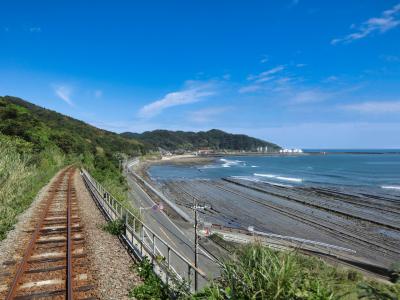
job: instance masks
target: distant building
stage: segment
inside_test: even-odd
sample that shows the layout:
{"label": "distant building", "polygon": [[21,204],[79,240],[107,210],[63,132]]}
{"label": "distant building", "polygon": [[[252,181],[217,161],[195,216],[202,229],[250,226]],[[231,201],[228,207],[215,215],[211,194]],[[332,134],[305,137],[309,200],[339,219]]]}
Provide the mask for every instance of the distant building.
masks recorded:
{"label": "distant building", "polygon": [[214,153],[214,150],[213,150],[209,148],[202,148],[198,150],[197,151],[197,155],[206,155]]}
{"label": "distant building", "polygon": [[257,147],[256,150],[258,152],[259,152],[263,153],[268,152],[268,147],[266,146],[262,147],[264,146],[259,146],[261,147]]}
{"label": "distant building", "polygon": [[303,153],[303,150],[301,149],[295,148],[297,149],[281,149],[278,151],[282,154],[298,154]]}

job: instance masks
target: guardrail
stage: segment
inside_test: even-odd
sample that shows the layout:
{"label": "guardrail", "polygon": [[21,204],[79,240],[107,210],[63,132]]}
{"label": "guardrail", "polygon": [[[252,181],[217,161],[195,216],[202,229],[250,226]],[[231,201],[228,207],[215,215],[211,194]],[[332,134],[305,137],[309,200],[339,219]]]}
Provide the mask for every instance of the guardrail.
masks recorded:
{"label": "guardrail", "polygon": [[285,241],[290,242],[296,244],[300,249],[302,245],[307,245],[325,249],[327,250],[328,254],[331,254],[331,251],[335,251],[348,253],[355,254],[356,252],[355,250],[343,247],[325,243],[306,239],[296,237],[280,235],[279,234],[267,233],[259,231],[255,231],[251,232],[247,230],[233,228],[227,227],[217,224],[212,224],[211,231],[218,231],[231,233],[235,233],[252,236],[264,237],[281,241]]}
{"label": "guardrail", "polygon": [[202,270],[198,269],[187,259],[155,233],[135,215],[127,209],[116,199],[83,168],[81,174],[85,183],[97,205],[109,221],[120,220],[124,221],[124,230],[121,236],[123,241],[134,256],[140,260],[146,257],[152,262],[154,271],[166,284],[177,285],[183,282],[187,284],[188,291],[195,292],[205,284],[209,280]]}
{"label": "guardrail", "polygon": [[130,169],[128,168],[127,172],[131,174],[134,178],[140,182],[147,188],[153,192],[155,194],[163,201],[169,205],[176,213],[186,221],[193,224],[194,222],[193,218],[192,218],[185,212],[174,203],[166,197],[160,192],[156,189],[140,176]]}

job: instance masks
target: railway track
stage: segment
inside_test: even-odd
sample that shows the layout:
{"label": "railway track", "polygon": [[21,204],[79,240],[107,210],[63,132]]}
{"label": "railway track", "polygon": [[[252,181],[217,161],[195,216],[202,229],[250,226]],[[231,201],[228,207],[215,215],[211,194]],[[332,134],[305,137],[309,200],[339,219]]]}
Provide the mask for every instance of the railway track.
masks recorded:
{"label": "railway track", "polygon": [[40,205],[32,223],[31,235],[26,242],[26,248],[21,250],[18,260],[6,262],[7,276],[2,281],[2,286],[8,287],[0,292],[0,299],[21,299],[97,299],[93,277],[90,273],[88,261],[86,257],[83,229],[80,223],[78,207],[73,180],[75,168],[69,167],[61,172],[58,176]]}

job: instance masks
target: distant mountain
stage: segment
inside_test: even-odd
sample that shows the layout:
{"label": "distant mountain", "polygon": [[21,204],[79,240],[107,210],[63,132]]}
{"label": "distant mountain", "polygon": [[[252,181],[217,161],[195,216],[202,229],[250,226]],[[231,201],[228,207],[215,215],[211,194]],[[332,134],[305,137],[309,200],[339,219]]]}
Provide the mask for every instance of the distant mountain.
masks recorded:
{"label": "distant mountain", "polygon": [[128,132],[121,133],[122,136],[132,138],[142,142],[152,148],[155,149],[159,147],[169,151],[178,150],[197,150],[203,148],[208,148],[216,150],[221,150],[254,151],[261,147],[267,147],[269,151],[278,151],[281,147],[270,142],[240,134],[231,134],[217,129],[213,129],[208,131],[193,132],[175,131],[161,130],[147,131],[141,134]]}

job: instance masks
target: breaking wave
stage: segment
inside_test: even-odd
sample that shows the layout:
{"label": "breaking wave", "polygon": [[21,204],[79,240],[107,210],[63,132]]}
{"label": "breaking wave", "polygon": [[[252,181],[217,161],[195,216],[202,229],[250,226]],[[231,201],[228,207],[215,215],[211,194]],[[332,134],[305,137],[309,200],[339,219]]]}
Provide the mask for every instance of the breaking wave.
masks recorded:
{"label": "breaking wave", "polygon": [[288,177],[280,176],[272,174],[267,174],[257,173],[252,174],[255,176],[270,178],[273,178],[278,180],[285,181],[301,183],[303,180],[304,179],[298,178]]}
{"label": "breaking wave", "polygon": [[388,185],[384,185],[380,187],[383,189],[389,189],[400,190],[400,186],[392,186]]}

